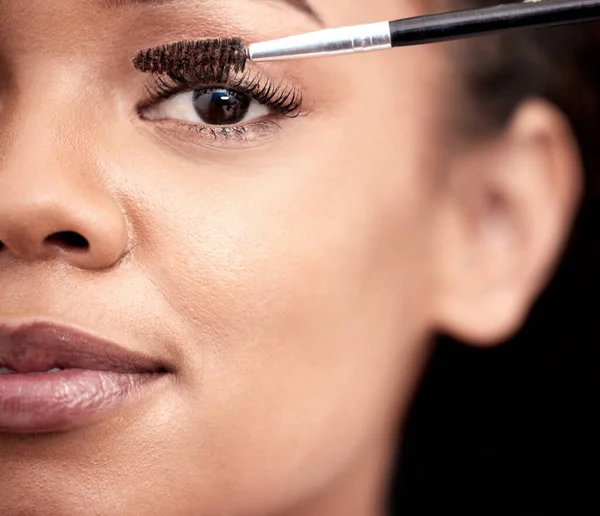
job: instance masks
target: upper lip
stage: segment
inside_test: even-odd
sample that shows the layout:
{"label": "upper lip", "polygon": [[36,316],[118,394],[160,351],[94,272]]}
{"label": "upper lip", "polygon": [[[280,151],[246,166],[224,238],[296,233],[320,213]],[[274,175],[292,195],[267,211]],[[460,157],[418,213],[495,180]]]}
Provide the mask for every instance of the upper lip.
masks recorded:
{"label": "upper lip", "polygon": [[126,349],[115,343],[71,327],[48,322],[33,322],[17,325],[0,322],[0,365],[21,373],[44,372],[55,368],[68,369],[82,369],[123,373],[155,373],[166,372],[165,365],[149,357]]}

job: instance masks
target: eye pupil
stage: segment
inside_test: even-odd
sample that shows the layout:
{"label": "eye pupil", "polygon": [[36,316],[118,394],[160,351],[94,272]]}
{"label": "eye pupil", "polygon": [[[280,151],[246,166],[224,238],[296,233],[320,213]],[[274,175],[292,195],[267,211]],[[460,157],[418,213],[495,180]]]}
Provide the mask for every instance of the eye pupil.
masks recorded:
{"label": "eye pupil", "polygon": [[204,89],[193,93],[194,108],[199,117],[206,123],[212,125],[230,125],[242,122],[247,114],[249,109],[251,100],[247,96],[228,89]]}

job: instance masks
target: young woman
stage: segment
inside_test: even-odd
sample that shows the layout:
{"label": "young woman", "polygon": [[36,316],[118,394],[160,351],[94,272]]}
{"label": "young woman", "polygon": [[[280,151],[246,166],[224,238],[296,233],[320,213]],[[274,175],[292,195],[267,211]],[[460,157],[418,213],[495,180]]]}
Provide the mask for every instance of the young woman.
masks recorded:
{"label": "young woman", "polygon": [[392,0],[231,0],[225,3],[206,0],[0,0],[0,493],[0,515],[79,515],[382,516],[401,425],[438,332],[444,332],[477,346],[495,345],[518,330],[558,263],[583,196],[584,172],[592,167],[594,147],[586,138],[596,122],[596,83],[583,62],[590,44],[583,27],[418,47],[361,56],[255,65],[225,81],[178,80],[140,73],[131,62],[139,50],[180,41],[237,36],[252,42],[320,28],[411,16],[470,5]]}

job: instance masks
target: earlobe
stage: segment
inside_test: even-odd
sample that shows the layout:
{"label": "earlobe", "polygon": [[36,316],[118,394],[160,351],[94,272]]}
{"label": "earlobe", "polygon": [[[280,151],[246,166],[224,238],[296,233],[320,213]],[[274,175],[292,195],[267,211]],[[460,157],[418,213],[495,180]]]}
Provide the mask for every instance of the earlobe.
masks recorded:
{"label": "earlobe", "polygon": [[441,211],[439,243],[439,302],[436,306],[438,328],[462,340],[482,345],[500,342],[518,330],[527,316],[536,298],[547,284],[567,240],[581,194],[583,174],[577,142],[565,116],[551,104],[544,101],[529,101],[520,106],[506,130],[494,140],[460,157],[450,174],[447,202]]}

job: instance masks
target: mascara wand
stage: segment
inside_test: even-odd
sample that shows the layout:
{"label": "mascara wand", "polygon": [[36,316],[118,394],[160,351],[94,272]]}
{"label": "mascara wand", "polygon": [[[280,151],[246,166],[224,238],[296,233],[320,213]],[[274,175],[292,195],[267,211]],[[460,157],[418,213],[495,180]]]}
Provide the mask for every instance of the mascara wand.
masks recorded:
{"label": "mascara wand", "polygon": [[247,59],[257,62],[296,59],[390,49],[396,47],[448,41],[483,35],[515,28],[554,26],[600,19],[600,0],[530,0],[526,2],[415,17],[394,21],[323,30],[250,45],[247,50]]}
{"label": "mascara wand", "polygon": [[213,76],[219,70],[224,83],[231,71],[238,73],[243,72],[247,61],[257,62],[307,58],[390,49],[396,47],[448,41],[489,34],[516,28],[544,27],[591,21],[600,19],[600,0],[528,0],[524,2],[408,18],[395,21],[329,29],[253,44],[246,47],[240,38],[189,41],[148,49],[138,53],[133,62],[134,66],[143,72],[181,74],[192,68],[198,76]]}

